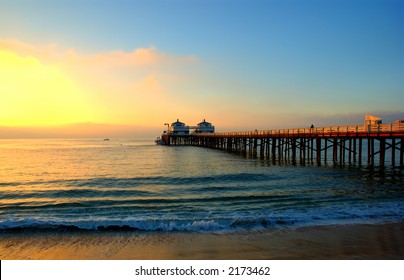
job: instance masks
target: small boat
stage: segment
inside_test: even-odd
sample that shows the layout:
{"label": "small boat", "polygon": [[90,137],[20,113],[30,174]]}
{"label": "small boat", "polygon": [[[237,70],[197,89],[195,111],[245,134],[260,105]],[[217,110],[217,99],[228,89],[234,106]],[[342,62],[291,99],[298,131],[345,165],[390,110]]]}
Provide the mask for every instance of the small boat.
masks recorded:
{"label": "small boat", "polygon": [[165,142],[160,138],[162,137],[158,137],[155,139],[155,143],[158,145],[165,145]]}
{"label": "small boat", "polygon": [[110,141],[110,139],[109,138],[105,138],[105,139],[102,140],[104,141]]}

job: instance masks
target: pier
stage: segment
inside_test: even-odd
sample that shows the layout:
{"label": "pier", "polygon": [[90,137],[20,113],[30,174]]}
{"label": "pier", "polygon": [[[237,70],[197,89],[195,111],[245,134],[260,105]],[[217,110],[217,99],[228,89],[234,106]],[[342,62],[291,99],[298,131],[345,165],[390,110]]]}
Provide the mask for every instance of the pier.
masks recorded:
{"label": "pier", "polygon": [[168,133],[162,135],[162,139],[166,145],[173,146],[186,145],[217,149],[244,155],[248,157],[272,160],[273,161],[320,165],[333,163],[339,165],[377,166],[382,167],[388,166],[404,168],[404,122],[396,122],[389,124],[357,125],[351,126],[338,126],[311,128],[283,129],[275,130],[260,130],[236,132],[208,133],[197,133],[185,135],[175,135]]}

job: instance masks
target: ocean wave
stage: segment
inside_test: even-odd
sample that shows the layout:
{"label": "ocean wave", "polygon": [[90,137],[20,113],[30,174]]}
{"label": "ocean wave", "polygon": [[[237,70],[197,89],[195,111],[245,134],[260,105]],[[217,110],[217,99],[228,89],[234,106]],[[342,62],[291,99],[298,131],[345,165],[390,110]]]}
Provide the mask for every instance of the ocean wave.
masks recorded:
{"label": "ocean wave", "polygon": [[278,179],[280,177],[272,174],[243,173],[237,174],[216,174],[205,176],[190,176],[186,177],[182,176],[181,177],[171,176],[155,176],[133,177],[122,178],[118,177],[104,177],[96,178],[74,179],[52,180],[28,181],[0,182],[0,186],[5,186],[38,185],[57,185],[80,187],[96,187],[127,186],[152,185],[193,185],[215,183],[219,182],[223,183],[230,182],[242,182],[263,181],[261,180],[269,181]]}
{"label": "ocean wave", "polygon": [[404,218],[404,203],[385,203],[376,205],[348,205],[344,207],[310,208],[304,210],[262,211],[211,213],[198,213],[178,215],[167,213],[163,215],[145,216],[98,216],[94,213],[90,215],[78,217],[74,215],[70,216],[46,216],[33,218],[11,217],[0,221],[0,231],[39,230],[78,230],[101,231],[159,231],[170,232],[174,231],[197,232],[208,232],[253,230],[294,228],[310,226],[361,223],[376,223],[400,221]]}

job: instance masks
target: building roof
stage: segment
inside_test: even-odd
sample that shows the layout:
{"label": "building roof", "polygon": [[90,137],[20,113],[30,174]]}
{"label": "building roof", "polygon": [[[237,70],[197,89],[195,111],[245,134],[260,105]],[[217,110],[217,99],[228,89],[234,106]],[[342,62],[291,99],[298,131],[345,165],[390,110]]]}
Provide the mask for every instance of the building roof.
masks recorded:
{"label": "building roof", "polygon": [[174,125],[186,125],[178,120],[180,119],[177,119],[177,121],[171,124]]}
{"label": "building roof", "polygon": [[378,117],[368,114],[365,116],[365,120],[381,120],[383,119]]}
{"label": "building roof", "polygon": [[204,118],[203,122],[198,123],[198,126],[204,125],[207,126],[211,126],[211,123],[205,121],[205,120]]}

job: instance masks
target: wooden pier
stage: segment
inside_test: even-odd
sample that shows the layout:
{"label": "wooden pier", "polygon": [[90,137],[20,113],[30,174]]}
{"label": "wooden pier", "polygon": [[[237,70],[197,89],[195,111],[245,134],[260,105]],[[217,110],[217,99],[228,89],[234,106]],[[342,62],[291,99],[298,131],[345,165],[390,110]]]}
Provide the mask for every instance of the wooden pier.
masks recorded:
{"label": "wooden pier", "polygon": [[304,164],[335,164],[339,165],[378,166],[383,167],[388,166],[404,168],[404,122],[391,124],[346,126],[271,130],[261,130],[238,132],[210,133],[198,133],[187,135],[180,135],[166,134],[162,135],[162,139],[168,146],[188,145],[222,150],[236,153],[255,158]]}

